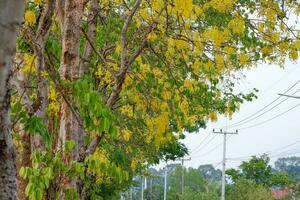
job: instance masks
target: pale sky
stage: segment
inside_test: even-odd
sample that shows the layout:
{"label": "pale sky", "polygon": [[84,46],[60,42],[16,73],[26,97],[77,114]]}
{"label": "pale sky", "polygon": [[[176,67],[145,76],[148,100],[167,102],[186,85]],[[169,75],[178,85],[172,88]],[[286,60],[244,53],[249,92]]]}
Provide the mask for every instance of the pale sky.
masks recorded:
{"label": "pale sky", "polygon": [[[228,125],[238,122],[243,119],[254,113],[278,97],[278,93],[283,93],[300,79],[300,68],[297,63],[287,62],[284,69],[277,66],[264,64],[243,72],[246,77],[240,84],[240,88],[245,91],[255,88],[259,89],[258,98],[251,102],[244,103],[241,107],[240,112],[235,113],[232,120],[227,120],[223,118],[219,119],[217,123],[209,123],[206,130],[202,129],[197,133],[193,134],[187,134],[186,138],[184,142],[190,151],[194,149],[202,142],[202,144],[199,148],[191,153],[191,161],[186,162],[185,166],[197,167],[202,164],[215,164],[215,167],[222,159],[222,145],[223,135],[217,135],[213,138],[214,134],[211,133],[211,129],[226,126],[226,120]],[[227,167],[237,167],[241,161],[236,161],[230,160],[230,158],[244,157],[262,154],[269,151],[273,151],[271,161],[274,162],[281,155],[287,156],[300,155],[300,143],[285,149],[279,149],[300,139],[300,130],[299,126],[300,120],[300,106],[277,118],[259,126],[239,131],[239,135],[234,135],[227,141],[227,159],[228,157]],[[271,111],[261,116],[254,120],[237,127],[228,128],[228,131],[234,131],[237,129],[254,125],[265,121],[283,112],[300,103],[300,99],[288,99],[280,105],[275,108]],[[300,83],[288,93],[291,94],[300,88]],[[282,97],[272,105],[275,105],[286,97]],[[300,92],[295,94],[300,96]],[[218,169],[222,166],[218,164]],[[220,147],[214,149],[217,145]],[[202,141],[206,138],[204,142]]]}

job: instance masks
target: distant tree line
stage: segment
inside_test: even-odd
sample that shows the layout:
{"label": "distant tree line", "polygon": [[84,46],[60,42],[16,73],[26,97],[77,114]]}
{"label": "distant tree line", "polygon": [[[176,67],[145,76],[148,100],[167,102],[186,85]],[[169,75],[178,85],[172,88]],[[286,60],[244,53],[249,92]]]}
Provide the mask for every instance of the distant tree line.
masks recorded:
{"label": "distant tree line", "polygon": [[[245,161],[236,169],[228,169],[226,172],[226,199],[231,200],[270,200],[274,199],[289,200],[300,198],[300,178],[300,157],[293,157],[279,158],[275,163],[273,168],[270,164],[269,156],[265,155],[260,157],[253,156],[249,161]],[[211,164],[202,165],[197,168],[184,168],[179,164],[171,164],[167,166],[168,175],[167,178],[167,200],[216,200],[220,198],[221,178],[221,170],[217,169]],[[132,200],[141,200],[142,184],[144,188],[144,200],[163,200],[164,188],[164,169],[157,170],[151,167],[145,177],[135,177],[135,185],[131,190]],[[181,182],[182,170],[184,170],[184,189],[182,195],[181,186]],[[130,190],[122,194],[125,199],[130,199]]]}

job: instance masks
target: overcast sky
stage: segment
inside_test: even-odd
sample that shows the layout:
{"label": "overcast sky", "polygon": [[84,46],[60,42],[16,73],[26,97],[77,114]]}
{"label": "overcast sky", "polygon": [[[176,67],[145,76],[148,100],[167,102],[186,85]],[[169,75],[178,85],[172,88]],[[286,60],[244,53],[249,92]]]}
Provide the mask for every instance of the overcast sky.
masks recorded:
{"label": "overcast sky", "polygon": [[[279,157],[285,156],[300,155],[300,143],[284,149],[280,148],[300,140],[300,106],[277,118],[261,125],[243,130],[239,130],[265,121],[287,110],[300,103],[300,100],[290,98],[272,110],[254,120],[237,127],[231,127],[229,125],[240,121],[259,110],[277,98],[279,93],[283,93],[300,79],[300,68],[296,63],[288,62],[283,69],[273,65],[262,65],[243,72],[245,76],[239,87],[244,91],[248,91],[252,88],[259,88],[258,99],[251,102],[244,103],[241,107],[240,112],[235,113],[232,120],[227,120],[223,118],[219,119],[217,123],[209,123],[206,130],[202,129],[197,133],[193,134],[188,134],[184,142],[191,152],[191,161],[186,162],[186,166],[190,166],[197,167],[202,164],[211,163],[219,167],[222,166],[217,164],[222,160],[222,144],[223,136],[212,134],[212,129],[222,127],[228,124],[228,131],[234,131],[238,129],[239,133],[230,137],[227,142],[227,159],[228,157],[227,167],[234,167],[238,166],[243,158],[247,160],[247,156],[258,155],[271,151],[271,161],[273,162]],[[287,94],[291,94],[300,89],[300,83],[299,83]],[[282,97],[269,107],[265,111],[286,98]],[[297,93],[300,97],[300,92]]]}
{"label": "overcast sky", "polygon": [[[239,133],[230,137],[227,141],[227,168],[240,166],[241,160],[248,160],[250,155],[260,155],[267,152],[271,152],[271,160],[272,164],[278,157],[283,157],[296,155],[300,155],[300,142],[287,148],[281,148],[300,140],[300,106],[275,119],[255,127],[242,130],[240,129],[261,123],[279,114],[288,110],[299,103],[300,100],[289,98],[271,111],[266,113],[254,120],[248,122],[240,126],[230,128],[230,125],[240,121],[251,115],[270,103],[278,97],[278,93],[283,93],[300,79],[300,68],[297,63],[287,62],[284,69],[277,66],[264,64],[252,69],[244,71],[245,78],[241,81],[238,88],[246,92],[254,88],[259,89],[258,98],[251,102],[244,103],[241,107],[239,112],[234,114],[232,121],[222,117],[215,123],[209,123],[206,129],[201,129],[198,133],[188,134],[183,142],[189,148],[191,160],[186,162],[184,166],[191,167],[197,167],[204,164],[213,164],[216,168],[221,168],[222,154],[223,147],[222,146],[223,136],[212,134],[212,129],[215,128],[223,127],[227,124],[229,126],[228,131],[234,131],[238,129]],[[282,97],[266,109],[259,113],[262,113],[286,98]],[[300,89],[300,83],[287,93],[291,94]],[[158,168],[163,167],[162,163]],[[300,92],[295,94],[300,96]]]}

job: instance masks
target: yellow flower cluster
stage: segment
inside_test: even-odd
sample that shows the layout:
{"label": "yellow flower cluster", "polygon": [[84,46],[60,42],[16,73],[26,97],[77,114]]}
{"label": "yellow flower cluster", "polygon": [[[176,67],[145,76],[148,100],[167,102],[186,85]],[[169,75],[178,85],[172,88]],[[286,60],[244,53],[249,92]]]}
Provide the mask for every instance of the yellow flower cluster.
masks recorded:
{"label": "yellow flower cluster", "polygon": [[243,19],[240,15],[236,15],[228,24],[228,28],[234,33],[239,35],[243,35],[244,34],[245,24],[245,23]]}
{"label": "yellow flower cluster", "polygon": [[224,46],[224,50],[226,54],[230,55],[235,53],[236,51],[236,49],[230,46],[226,46],[225,48]]}
{"label": "yellow flower cluster", "polygon": [[289,55],[290,59],[295,61],[296,60],[298,59],[298,52],[296,50],[292,49],[289,53]]}
{"label": "yellow flower cluster", "polygon": [[22,69],[21,72],[25,74],[34,73],[36,70],[35,65],[34,61],[35,63],[35,58],[32,54],[26,53],[25,53],[23,58],[24,60],[24,64]]}
{"label": "yellow flower cluster", "polygon": [[209,114],[209,118],[212,122],[216,122],[218,119],[217,113],[216,112],[212,112]]}
{"label": "yellow flower cluster", "polygon": [[124,105],[126,106],[122,106],[120,110],[122,114],[127,115],[129,117],[133,117],[133,115],[134,115],[132,106],[128,105]]}
{"label": "yellow flower cluster", "polygon": [[184,81],[184,87],[191,91],[194,91],[194,84],[192,80],[187,79],[185,80]]}
{"label": "yellow flower cluster", "polygon": [[36,22],[36,17],[34,12],[30,10],[27,10],[25,13],[24,20],[25,18],[25,24],[28,25],[34,25]]}
{"label": "yellow flower cluster", "polygon": [[269,55],[273,53],[273,48],[270,46],[265,46],[267,47],[263,47],[261,50],[261,52],[265,55]]}
{"label": "yellow flower cluster", "polygon": [[211,7],[212,7],[218,11],[223,13],[229,11],[231,11],[232,10],[235,3],[235,0],[212,0],[205,5],[206,8]]}
{"label": "yellow flower cluster", "polygon": [[220,48],[220,47],[222,43],[227,41],[230,35],[228,29],[223,30],[223,31],[218,29],[217,27],[212,27],[214,28],[209,29],[204,32],[204,38],[213,42],[216,48]]}
{"label": "yellow flower cluster", "polygon": [[242,52],[239,57],[239,61],[241,65],[244,65],[249,64],[249,57],[243,52]]}
{"label": "yellow flower cluster", "polygon": [[190,17],[191,13],[192,15],[193,7],[193,1],[191,0],[175,0],[174,3],[174,11],[180,14],[184,17],[186,18]]}
{"label": "yellow flower cluster", "polygon": [[131,132],[127,129],[123,129],[125,130],[122,130],[122,134],[123,138],[126,142],[130,140],[131,136]]}
{"label": "yellow flower cluster", "polygon": [[48,97],[49,99],[48,112],[53,115],[54,115],[58,114],[60,107],[60,105],[58,101],[58,97],[54,87],[52,86],[51,85],[49,89],[49,93]]}

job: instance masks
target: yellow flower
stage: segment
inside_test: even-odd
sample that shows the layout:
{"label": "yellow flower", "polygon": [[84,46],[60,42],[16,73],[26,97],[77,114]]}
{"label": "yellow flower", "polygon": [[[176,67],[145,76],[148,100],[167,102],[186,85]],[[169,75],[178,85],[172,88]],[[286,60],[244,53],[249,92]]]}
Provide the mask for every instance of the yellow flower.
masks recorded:
{"label": "yellow flower", "polygon": [[267,47],[263,47],[261,50],[261,52],[265,55],[269,55],[273,53],[273,48],[270,46],[265,46]]}
{"label": "yellow flower", "polygon": [[227,41],[229,37],[229,33],[228,29],[226,29],[223,31],[217,28],[218,27],[213,27],[204,32],[204,38],[207,40],[211,40],[214,44],[216,48],[220,48],[220,47],[222,43]]}
{"label": "yellow flower", "polygon": [[288,50],[289,46],[289,43],[287,42],[281,42],[278,46],[280,50],[280,51],[284,51]]}
{"label": "yellow flower", "polygon": [[298,59],[298,52],[295,50],[291,50],[289,54],[290,59],[295,61],[296,60]]}
{"label": "yellow flower", "polygon": [[34,3],[38,5],[42,4],[43,2],[43,0],[34,0]]}
{"label": "yellow flower", "polygon": [[230,55],[235,53],[236,52],[235,48],[228,46],[227,45],[224,49],[226,53]]}
{"label": "yellow flower", "polygon": [[30,73],[34,73],[36,69],[35,68],[34,61],[35,63],[35,57],[33,55],[26,53],[25,52],[23,59],[24,57],[24,64],[22,70],[23,73],[26,74]]}
{"label": "yellow flower", "polygon": [[224,13],[225,12],[232,10],[235,3],[235,0],[213,0],[211,1],[205,6],[208,7],[206,6],[210,7],[210,6],[212,7],[220,12]]}
{"label": "yellow flower", "polygon": [[50,87],[49,94],[49,99],[53,101],[56,101],[57,99],[57,94],[54,88],[52,87]]}
{"label": "yellow flower", "polygon": [[162,94],[162,98],[165,100],[170,100],[172,96],[172,93],[169,91],[164,91]]}
{"label": "yellow flower", "polygon": [[245,23],[242,17],[238,15],[234,17],[228,24],[228,28],[234,33],[240,35],[244,34],[245,24]]}
{"label": "yellow flower", "polygon": [[133,115],[134,115],[132,106],[128,105],[124,105],[126,106],[121,107],[120,112],[121,110],[121,113],[128,116],[129,117],[133,117]]}
{"label": "yellow flower", "polygon": [[122,131],[124,140],[126,141],[130,141],[129,140],[131,137],[131,132],[128,130],[126,129]]}
{"label": "yellow flower", "polygon": [[24,16],[25,20],[25,24],[28,25],[34,25],[36,22],[36,17],[34,12],[30,10],[27,10],[25,13],[25,18]]}
{"label": "yellow flower", "polygon": [[216,122],[218,120],[217,113],[216,112],[212,112],[209,114],[209,118],[212,122]]}
{"label": "yellow flower", "polygon": [[186,79],[185,81],[184,79],[184,87],[188,89],[189,90],[193,91],[194,85],[193,87],[193,82],[190,80]]}
{"label": "yellow flower", "polygon": [[48,72],[47,72],[43,70],[42,72],[41,70],[41,76],[44,77],[44,78],[49,76]]}
{"label": "yellow flower", "polygon": [[249,60],[248,56],[243,52],[242,52],[239,57],[239,61],[241,65],[243,65],[248,64]]}
{"label": "yellow flower", "polygon": [[119,56],[121,53],[121,44],[117,44],[116,47],[115,51]]}
{"label": "yellow flower", "polygon": [[191,0],[175,0],[174,3],[174,11],[180,13],[178,14],[182,14],[182,16],[188,18],[190,16],[193,9],[193,1]]}

